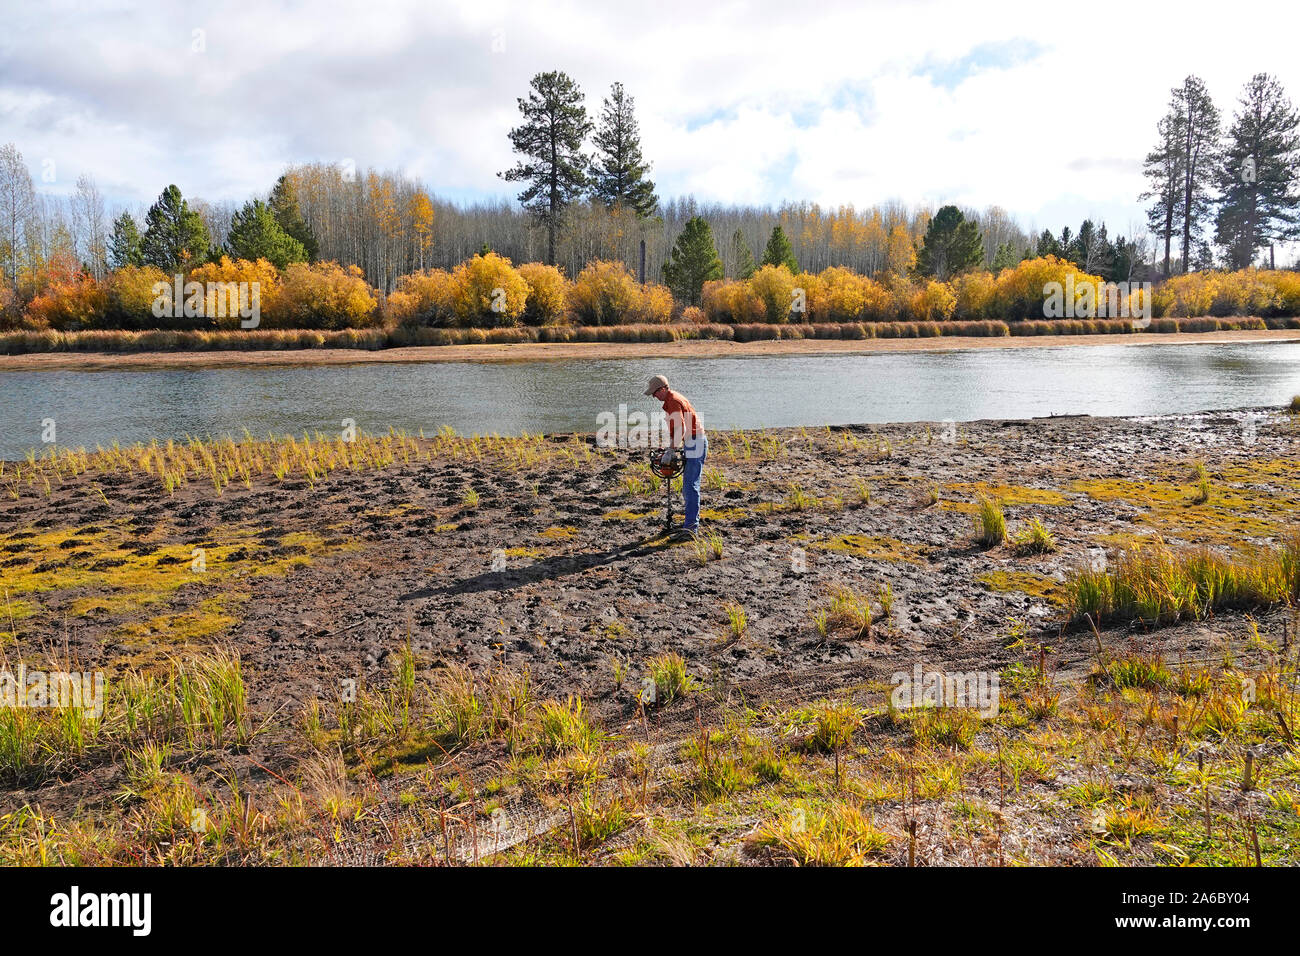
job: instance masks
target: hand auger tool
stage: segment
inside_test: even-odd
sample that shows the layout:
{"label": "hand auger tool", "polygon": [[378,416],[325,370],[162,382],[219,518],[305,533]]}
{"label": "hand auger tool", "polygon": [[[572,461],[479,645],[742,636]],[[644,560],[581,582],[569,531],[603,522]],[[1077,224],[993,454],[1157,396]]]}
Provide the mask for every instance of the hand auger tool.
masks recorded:
{"label": "hand auger tool", "polygon": [[663,460],[663,452],[668,449],[657,449],[651,448],[648,455],[648,460],[651,471],[663,481],[665,488],[666,511],[665,526],[665,533],[672,533],[672,480],[684,471],[684,460],[681,449],[672,449],[672,456],[667,464]]}

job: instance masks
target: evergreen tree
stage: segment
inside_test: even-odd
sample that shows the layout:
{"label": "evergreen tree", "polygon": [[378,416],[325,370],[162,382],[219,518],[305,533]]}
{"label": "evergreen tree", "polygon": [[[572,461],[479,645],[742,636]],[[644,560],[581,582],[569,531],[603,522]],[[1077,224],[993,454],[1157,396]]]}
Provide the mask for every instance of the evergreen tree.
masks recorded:
{"label": "evergreen tree", "polygon": [[1139,268],[1144,266],[1137,244],[1121,236],[1116,239],[1112,246],[1112,252],[1109,265],[1104,275],[1107,280],[1113,282],[1131,281],[1135,278]]}
{"label": "evergreen tree", "polygon": [[289,263],[307,261],[308,256],[303,244],[284,230],[268,205],[260,200],[252,200],[233,215],[227,240],[227,244],[232,253],[240,258],[249,260],[266,259],[280,269],[284,269]]}
{"label": "evergreen tree", "polygon": [[591,128],[580,89],[564,72],[546,72],[533,76],[528,97],[517,100],[524,122],[509,133],[513,149],[525,158],[511,169],[499,174],[504,180],[525,182],[527,186],[517,197],[548,231],[547,264],[555,265],[556,236],[567,207],[581,196],[587,187],[589,159],[583,152],[583,143]]}
{"label": "evergreen tree", "polygon": [[799,273],[799,266],[794,254],[792,246],[781,226],[777,225],[773,230],[765,249],[761,264],[777,266],[785,264],[791,273]]}
{"label": "evergreen tree", "polygon": [[736,262],[736,268],[735,277],[742,280],[751,278],[756,269],[752,252],[740,228],[734,232],[732,239],[732,249]]}
{"label": "evergreen tree", "polygon": [[[1212,206],[1211,188],[1218,166],[1219,113],[1201,80],[1194,76],[1188,76],[1180,87],[1174,89],[1171,108],[1178,134],[1178,164],[1181,175],[1179,186],[1177,216],[1181,231],[1182,271],[1187,272],[1189,262],[1197,250],[1203,228]],[[1198,262],[1204,258],[1197,255]]]}
{"label": "evergreen tree", "polygon": [[1217,174],[1220,203],[1216,220],[1215,241],[1223,250],[1229,268],[1240,269],[1252,264],[1259,249],[1300,237],[1300,137],[1296,137],[1300,121],[1278,80],[1263,72],[1252,77],[1243,91]]}
{"label": "evergreen tree", "polygon": [[1105,276],[1109,271],[1114,252],[1108,239],[1106,227],[1104,223],[1098,228],[1090,219],[1083,222],[1075,243],[1076,255],[1073,259],[1083,271],[1090,274]]}
{"label": "evergreen tree", "polygon": [[1077,260],[1079,256],[1079,249],[1077,239],[1068,225],[1063,228],[1058,241],[1058,245],[1061,251],[1059,256],[1077,265]]}
{"label": "evergreen tree", "polygon": [[1053,236],[1049,230],[1044,230],[1037,240],[1036,247],[1033,254],[1037,257],[1055,256],[1058,257],[1063,257],[1063,251],[1055,236]]}
{"label": "evergreen tree", "polygon": [[663,266],[664,279],[676,298],[692,305],[699,305],[703,284],[707,281],[723,278],[723,266],[716,249],[710,227],[703,218],[696,216],[686,222],[683,232],[678,237],[672,249],[670,258]]}
{"label": "evergreen tree", "polygon": [[1147,211],[1148,226],[1163,244],[1163,276],[1168,277],[1171,272],[1171,251],[1177,223],[1179,187],[1182,179],[1180,141],[1178,116],[1172,111],[1157,124],[1158,146],[1144,158],[1144,173],[1151,186],[1139,196],[1140,200],[1153,199]]}
{"label": "evergreen tree", "polygon": [[142,266],[144,262],[142,239],[135,221],[128,212],[124,212],[114,221],[108,250],[110,267],[115,270],[128,266]]}
{"label": "evergreen tree", "polygon": [[287,175],[281,175],[272,189],[268,203],[277,223],[286,234],[302,244],[308,262],[315,262],[319,254],[319,242],[302,216],[294,183]]}
{"label": "evergreen tree", "polygon": [[634,211],[639,218],[648,218],[653,214],[658,204],[654,183],[647,178],[650,166],[643,160],[638,126],[634,111],[634,99],[625,94],[622,84],[615,82],[604,102],[599,125],[594,137],[597,152],[593,162],[593,196],[609,207],[620,206]]}
{"label": "evergreen tree", "polygon": [[915,271],[918,275],[944,281],[963,271],[982,265],[984,260],[982,237],[975,223],[967,220],[956,206],[949,205],[941,208],[930,222],[917,257]]}
{"label": "evergreen tree", "polygon": [[197,263],[205,257],[209,242],[208,231],[199,214],[190,208],[175,185],[169,185],[147,212],[146,227],[142,242],[143,259],[146,264],[154,265],[166,272],[174,271],[191,262]]}
{"label": "evergreen tree", "polygon": [[997,272],[1007,268],[1012,268],[1022,259],[1015,250],[1013,242],[1009,240],[997,248],[992,264],[992,271]]}

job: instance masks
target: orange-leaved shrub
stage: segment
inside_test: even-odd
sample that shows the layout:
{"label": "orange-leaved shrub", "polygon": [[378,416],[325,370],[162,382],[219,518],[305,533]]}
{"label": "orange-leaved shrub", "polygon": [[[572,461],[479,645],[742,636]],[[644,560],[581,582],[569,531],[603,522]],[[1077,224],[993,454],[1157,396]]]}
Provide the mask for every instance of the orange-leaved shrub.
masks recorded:
{"label": "orange-leaved shrub", "polygon": [[747,280],[724,279],[705,281],[702,292],[701,307],[710,321],[717,323],[754,323],[762,320],[765,314],[762,304],[753,293]]}
{"label": "orange-leaved shrub", "polygon": [[529,285],[508,258],[490,252],[474,256],[457,266],[452,273],[452,310],[458,325],[473,327],[513,327],[524,314],[529,293]]}
{"label": "orange-leaved shrub", "polygon": [[292,263],[284,271],[274,310],[269,314],[263,313],[261,325],[268,328],[333,329],[370,327],[379,324],[377,301],[360,268],[354,265],[345,268],[333,262],[319,262],[314,264]]}
{"label": "orange-leaved shrub", "polygon": [[784,323],[792,320],[791,308],[794,303],[796,284],[795,277],[785,265],[765,265],[757,270],[748,281],[751,290],[761,305],[766,321],[773,323]]}
{"label": "orange-leaved shrub", "polygon": [[1105,281],[1100,277],[1083,272],[1070,262],[1051,255],[1022,261],[1012,268],[1002,270],[996,278],[992,301],[991,317],[1007,320],[1038,319],[1049,318],[1045,307],[1049,297],[1047,290],[1053,283],[1059,284],[1064,298],[1064,291],[1073,279],[1075,305],[1079,304],[1086,288],[1100,289]]}
{"label": "orange-leaved shrub", "polygon": [[531,326],[538,326],[557,323],[564,318],[568,307],[570,284],[559,267],[534,262],[523,264],[517,269],[529,287],[523,318],[524,323]]}
{"label": "orange-leaved shrub", "polygon": [[454,281],[450,272],[442,269],[431,269],[412,273],[399,278],[394,291],[387,297],[385,308],[387,319],[408,327],[450,324],[453,314],[453,299]]}
{"label": "orange-leaved shrub", "polygon": [[671,318],[673,305],[672,293],[664,286],[651,283],[640,286],[621,261],[594,261],[581,271],[569,291],[569,308],[580,323],[590,325],[666,322]]}
{"label": "orange-leaved shrub", "polygon": [[203,287],[203,314],[207,321],[205,325],[225,329],[239,329],[245,319],[241,311],[255,306],[260,316],[275,315],[281,282],[280,271],[265,258],[254,261],[223,256],[217,261],[202,265],[191,271],[187,281],[201,283]]}
{"label": "orange-leaved shrub", "polygon": [[101,327],[108,310],[109,297],[107,288],[88,273],[78,272],[69,277],[55,280],[29,303],[26,311],[32,325],[38,328],[50,328],[62,331],[71,331]]}

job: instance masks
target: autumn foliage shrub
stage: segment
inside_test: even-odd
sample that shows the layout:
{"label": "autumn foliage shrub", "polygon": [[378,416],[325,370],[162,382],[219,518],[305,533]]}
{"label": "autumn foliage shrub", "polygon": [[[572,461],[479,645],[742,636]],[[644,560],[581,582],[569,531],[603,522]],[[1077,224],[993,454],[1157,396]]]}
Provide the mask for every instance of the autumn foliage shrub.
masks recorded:
{"label": "autumn foliage shrub", "polygon": [[920,284],[913,293],[909,301],[908,316],[915,321],[927,323],[946,321],[952,318],[957,306],[957,298],[948,284],[932,280]]}
{"label": "autumn foliage shrub", "polygon": [[1153,295],[1153,313],[1159,317],[1202,315],[1206,314],[1213,299],[1213,291],[1199,275],[1190,274],[1170,277]]}
{"label": "autumn foliage shrub", "polygon": [[760,304],[766,321],[776,323],[791,321],[791,307],[794,302],[795,277],[785,265],[765,265],[756,271],[748,281],[750,289]]}
{"label": "autumn foliage shrub", "polygon": [[474,256],[457,266],[452,273],[452,311],[458,324],[465,327],[511,327],[518,323],[524,313],[529,293],[529,285],[508,259],[495,253]]}
{"label": "autumn foliage shrub", "polygon": [[520,266],[518,271],[529,287],[523,318],[525,325],[538,326],[556,323],[562,320],[567,313],[570,284],[559,268],[539,263],[527,263]]}
{"label": "autumn foliage shrub", "polygon": [[55,281],[29,303],[27,313],[35,327],[68,331],[93,328],[102,323],[108,310],[109,297],[107,288],[88,273],[79,272],[70,277]]}
{"label": "autumn foliage shrub", "polygon": [[204,287],[204,315],[207,319],[205,325],[223,329],[237,329],[245,319],[240,310],[241,305],[256,306],[260,326],[260,315],[276,315],[281,284],[280,271],[265,258],[252,261],[222,256],[218,261],[197,267],[189,274],[188,281],[201,283]]}
{"label": "autumn foliage shrub", "polygon": [[342,267],[332,262],[322,262],[314,264],[294,263],[286,267],[273,311],[263,311],[261,325],[268,328],[332,329],[370,327],[379,323],[376,298],[358,266]]}
{"label": "autumn foliage shrub", "polygon": [[794,276],[794,287],[790,309],[790,322],[808,323],[824,320],[827,306],[826,295],[826,285],[820,275],[806,272],[802,272]]}
{"label": "autumn foliage shrub", "polygon": [[884,286],[870,278],[841,267],[830,267],[820,272],[821,294],[814,314],[817,321],[834,322],[852,322],[858,320],[881,321],[892,317],[892,298]]}
{"label": "autumn foliage shrub", "polygon": [[577,320],[584,325],[605,325],[646,322],[667,322],[671,318],[673,303],[671,292],[665,286],[648,283],[644,286],[639,285],[624,265],[616,261],[596,261],[589,264],[578,276],[569,290],[569,307]]}
{"label": "autumn foliage shrub", "polygon": [[1068,261],[1050,255],[1023,261],[1013,268],[1002,270],[995,281],[990,316],[1008,320],[1041,319],[1046,317],[1045,306],[1048,297],[1045,290],[1054,282],[1063,288],[1072,283],[1075,289],[1076,306],[1080,301],[1083,289],[1088,285],[1097,290],[1105,283],[1101,277],[1085,273]]}
{"label": "autumn foliage shrub", "polygon": [[[1230,273],[1201,272],[1171,277],[1156,289],[1153,296],[1153,311],[1156,316],[1185,318],[1203,316],[1271,316],[1288,313],[1295,314],[1295,306],[1300,306],[1300,275],[1279,271],[1248,269]],[[1289,299],[1293,308],[1287,308]]]}
{"label": "autumn foliage shrub", "polygon": [[975,320],[994,317],[989,314],[993,305],[996,288],[996,280],[992,273],[983,271],[971,271],[955,276],[951,282],[951,287],[956,300],[954,316],[966,320]]}
{"label": "autumn foliage shrub", "polygon": [[451,273],[442,269],[430,269],[409,274],[398,279],[395,291],[388,296],[385,307],[388,319],[405,326],[446,325],[452,320],[454,283]]}
{"label": "autumn foliage shrub", "polygon": [[1261,279],[1271,285],[1277,294],[1274,316],[1300,316],[1300,272],[1292,271],[1270,270],[1259,272]]}
{"label": "autumn foliage shrub", "polygon": [[706,281],[703,287],[701,307],[711,322],[720,323],[751,323],[760,321],[764,316],[764,306],[753,293],[747,281],[731,279]]}
{"label": "autumn foliage shrub", "polygon": [[153,315],[153,303],[156,297],[154,289],[158,284],[172,281],[162,270],[154,266],[137,267],[128,265],[114,272],[109,280],[110,296],[110,313],[107,324],[117,328],[132,329],[156,328],[161,321]]}

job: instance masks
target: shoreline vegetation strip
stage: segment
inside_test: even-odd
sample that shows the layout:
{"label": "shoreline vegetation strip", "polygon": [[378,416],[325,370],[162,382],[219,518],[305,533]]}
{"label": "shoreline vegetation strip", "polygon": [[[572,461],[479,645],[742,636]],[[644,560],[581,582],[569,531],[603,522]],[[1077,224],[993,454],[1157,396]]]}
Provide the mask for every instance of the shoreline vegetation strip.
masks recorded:
{"label": "shoreline vegetation strip", "polygon": [[997,320],[921,322],[635,324],[631,325],[512,327],[491,329],[418,327],[324,330],[303,329],[229,330],[20,330],[0,334],[0,355],[75,352],[265,351],[269,350],[354,349],[377,351],[392,348],[483,344],[492,345],[543,343],[663,343],[683,341],[726,341],[855,340],[960,337],[1030,337],[1051,335],[1162,334],[1300,329],[1300,317],[1206,317],[1153,319],[1147,327],[1136,326],[1132,319],[1087,319],[1002,322]]}

